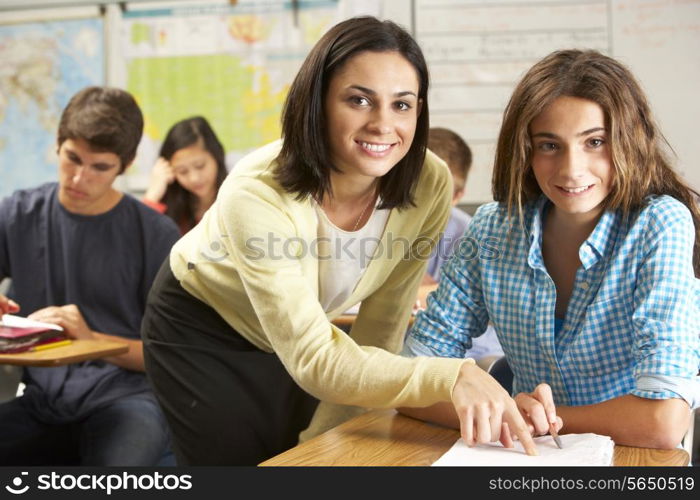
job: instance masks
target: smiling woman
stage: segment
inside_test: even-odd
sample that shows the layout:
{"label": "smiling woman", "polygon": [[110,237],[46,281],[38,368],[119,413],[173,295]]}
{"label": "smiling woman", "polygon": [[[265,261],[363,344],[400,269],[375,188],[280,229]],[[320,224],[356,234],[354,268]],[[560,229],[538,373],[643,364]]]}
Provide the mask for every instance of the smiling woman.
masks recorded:
{"label": "smiling woman", "polygon": [[[174,248],[150,294],[143,330],[147,370],[173,430],[179,464],[256,464],[298,443],[300,430],[309,438],[346,419],[361,407],[423,406],[453,400],[466,417],[476,415],[475,406],[493,408],[465,422],[465,428],[479,428],[481,441],[497,440],[504,420],[532,452],[530,437],[515,404],[493,379],[468,360],[425,359],[411,360],[397,356],[431,249],[437,241],[449,215],[452,188],[447,165],[425,149],[428,135],[428,71],[420,48],[406,31],[392,22],[364,17],[345,20],[328,31],[310,52],[290,88],[283,112],[283,139],[260,149],[239,162],[225,181],[214,204],[198,224]],[[349,336],[330,321],[358,301],[363,303]],[[213,249],[221,258],[211,259]]]}
{"label": "smiling woman", "polygon": [[364,52],[350,59],[336,74],[329,84],[325,105],[331,160],[337,171],[331,173],[331,184],[359,177],[367,177],[370,183],[389,172],[407,153],[412,143],[420,110],[418,94],[419,84],[416,72],[409,62],[397,52]]}
{"label": "smiling woman", "polygon": [[[333,223],[340,228],[355,230],[367,221],[363,214],[372,215],[364,209],[379,195],[377,187],[379,180],[406,156],[412,144],[420,109],[418,76],[412,65],[398,52],[363,52],[350,59],[332,78],[325,99],[325,111],[331,164],[335,168],[329,172],[332,191],[325,194],[320,203],[323,210]],[[359,209],[360,215],[355,217]]]}

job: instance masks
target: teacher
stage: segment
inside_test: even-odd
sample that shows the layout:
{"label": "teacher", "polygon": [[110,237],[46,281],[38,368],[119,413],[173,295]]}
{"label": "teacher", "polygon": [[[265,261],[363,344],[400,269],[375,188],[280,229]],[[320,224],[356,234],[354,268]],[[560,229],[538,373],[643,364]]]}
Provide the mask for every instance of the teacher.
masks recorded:
{"label": "teacher", "polygon": [[[346,407],[421,407],[452,400],[462,422],[462,435],[468,444],[509,439],[508,429],[519,437],[531,454],[535,447],[514,402],[495,380],[469,360],[398,357],[415,297],[432,249],[449,216],[452,190],[449,170],[434,154],[425,151],[428,134],[428,70],[419,46],[404,29],[391,22],[359,16],[333,26],[312,49],[291,86],[283,111],[283,139],[265,146],[242,159],[226,179],[212,208],[175,246],[153,285],[142,327],[147,372],[173,432],[175,451],[179,465],[254,465],[297,444],[301,430],[307,438],[337,424],[359,410]],[[351,332],[347,335],[330,321],[358,301],[362,304]]]}

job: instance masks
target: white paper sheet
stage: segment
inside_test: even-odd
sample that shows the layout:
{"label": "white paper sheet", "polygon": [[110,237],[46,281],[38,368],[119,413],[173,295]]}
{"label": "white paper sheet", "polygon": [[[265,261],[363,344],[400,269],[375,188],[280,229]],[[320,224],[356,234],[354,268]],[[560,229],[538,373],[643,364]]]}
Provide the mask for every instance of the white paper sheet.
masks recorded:
{"label": "white paper sheet", "polygon": [[10,328],[42,328],[59,331],[63,331],[62,327],[55,324],[36,321],[27,319],[27,318],[9,314],[4,314],[0,319],[0,326],[4,326]]}
{"label": "white paper sheet", "polygon": [[564,448],[558,449],[551,436],[541,436],[534,439],[538,450],[539,456],[528,456],[524,453],[522,445],[516,441],[512,449],[505,448],[499,443],[480,445],[470,448],[460,439],[441,457],[432,466],[608,466],[612,465],[614,449],[614,443],[609,437],[588,433],[560,435]]}

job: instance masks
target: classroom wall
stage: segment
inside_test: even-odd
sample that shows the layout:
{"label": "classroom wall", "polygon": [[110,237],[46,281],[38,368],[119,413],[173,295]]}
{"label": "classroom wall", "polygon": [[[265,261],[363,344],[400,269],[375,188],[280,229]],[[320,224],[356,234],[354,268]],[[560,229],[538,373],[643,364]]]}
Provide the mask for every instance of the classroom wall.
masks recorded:
{"label": "classroom wall", "polygon": [[617,58],[630,67],[646,91],[662,131],[677,154],[677,165],[681,173],[696,189],[700,189],[700,170],[694,166],[700,154],[700,143],[694,136],[696,118],[700,113],[700,102],[697,91],[700,80],[700,0],[545,0],[539,1],[415,0],[415,36],[423,48],[431,68],[432,90],[430,97],[432,124],[456,129],[470,144],[474,152],[474,167],[468,181],[463,203],[478,204],[492,199],[490,185],[493,155],[503,109],[517,81],[534,62],[554,50],[568,48],[594,48]]}
{"label": "classroom wall", "polygon": [[[374,14],[396,21],[414,32],[426,55],[432,74],[431,119],[432,125],[449,127],[458,131],[473,147],[475,162],[462,203],[476,205],[490,200],[491,163],[502,110],[515,84],[528,67],[551,50],[573,47],[595,48],[619,58],[636,73],[647,92],[662,129],[677,154],[679,170],[695,188],[700,189],[700,169],[692,168],[700,152],[700,141],[695,141],[693,117],[700,115],[700,100],[695,93],[700,77],[700,0],[556,0],[495,2],[471,0],[340,0],[334,4],[339,19],[360,13]],[[105,81],[109,84],[127,87],[128,83],[127,64],[131,61],[125,53],[125,20],[118,5],[109,5],[105,17]],[[97,14],[96,7],[60,8],[29,11],[3,9],[9,2],[0,2],[0,23]],[[121,187],[138,193],[146,186],[148,171],[157,151],[157,141],[145,141],[136,164],[124,178]],[[130,2],[129,10],[149,10],[175,6],[229,4],[224,0],[209,0],[205,2]],[[253,50],[242,56],[253,60],[256,56],[264,65],[267,55]],[[231,164],[246,151],[244,147],[228,156]],[[300,44],[299,62],[313,40]],[[149,128],[146,133],[156,137],[164,131]],[[16,168],[0,162],[0,174],[5,169]],[[234,99],[221,98],[222,104]],[[31,1],[13,4],[29,5]],[[283,97],[278,91],[277,102]],[[269,123],[278,118],[270,116]]]}
{"label": "classroom wall", "polygon": [[[202,11],[204,2],[166,2],[136,5],[120,18],[114,45],[123,51],[110,59],[109,80],[132,91],[142,103],[146,120],[145,138],[139,149],[139,157],[130,175],[125,177],[128,189],[138,192],[146,186],[148,170],[157,156],[160,143],[152,138],[163,138],[168,125],[193,114],[203,114],[212,124],[227,151],[227,163],[230,169],[244,155],[263,144],[278,138],[281,132],[279,118],[285,96],[293,78],[311,47],[326,30],[341,20],[355,15],[366,14],[382,16],[382,0],[347,0],[306,2],[295,15],[287,4],[282,10],[276,6],[279,2],[260,2],[241,0],[233,9],[224,1],[222,15],[208,15]],[[124,34],[133,34],[137,23],[164,32],[170,40],[156,47],[124,43]],[[156,78],[179,80],[178,89],[168,94],[174,87],[166,84],[162,92]],[[153,62],[162,57],[170,61],[162,70],[153,70]],[[193,14],[180,17],[180,11],[190,8]],[[187,93],[186,88],[197,89],[198,97]],[[157,12],[171,7],[172,11],[162,16]],[[177,65],[192,69],[179,71]],[[177,37],[188,42],[178,44]],[[216,7],[216,1],[205,3]]]}

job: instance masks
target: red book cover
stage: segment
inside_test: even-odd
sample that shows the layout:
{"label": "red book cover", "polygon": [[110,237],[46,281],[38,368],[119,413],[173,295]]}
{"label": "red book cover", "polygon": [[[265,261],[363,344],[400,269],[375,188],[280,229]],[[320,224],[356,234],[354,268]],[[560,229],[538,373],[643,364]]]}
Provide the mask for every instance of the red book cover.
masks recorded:
{"label": "red book cover", "polygon": [[0,322],[0,353],[16,353],[26,351],[37,345],[59,341],[66,338],[62,327],[54,324],[38,322],[21,317],[5,314]]}

